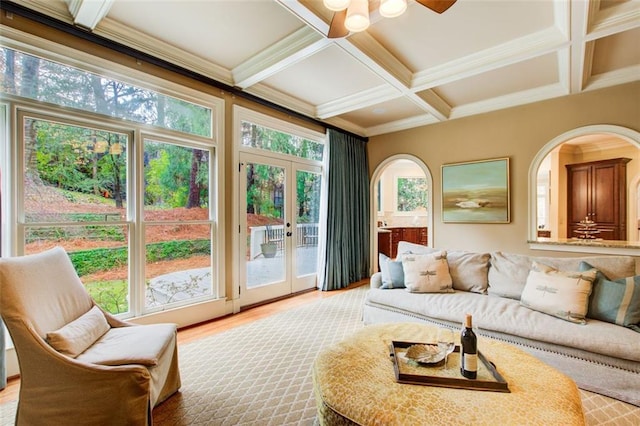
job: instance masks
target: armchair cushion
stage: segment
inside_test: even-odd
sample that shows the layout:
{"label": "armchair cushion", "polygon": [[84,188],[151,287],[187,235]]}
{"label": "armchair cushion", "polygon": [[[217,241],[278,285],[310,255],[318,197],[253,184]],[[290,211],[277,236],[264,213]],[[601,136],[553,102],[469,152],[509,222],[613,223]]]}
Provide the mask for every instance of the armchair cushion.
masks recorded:
{"label": "armchair cushion", "polygon": [[75,358],[92,345],[110,329],[110,327],[103,313],[97,306],[93,306],[90,310],[78,318],[57,330],[46,334],[46,339],[49,344],[59,352],[71,357]]}
{"label": "armchair cushion", "polygon": [[99,339],[89,348],[75,359],[80,361],[95,364],[114,366],[132,364],[139,364],[147,366],[153,366],[157,365],[161,356],[171,344],[176,335],[176,324],[152,324],[150,325],[112,328]]}

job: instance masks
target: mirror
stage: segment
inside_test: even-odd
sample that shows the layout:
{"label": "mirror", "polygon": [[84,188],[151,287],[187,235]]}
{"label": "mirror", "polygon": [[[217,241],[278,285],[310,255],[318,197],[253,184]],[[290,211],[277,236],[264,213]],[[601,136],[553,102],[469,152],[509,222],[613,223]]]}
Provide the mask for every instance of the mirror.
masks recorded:
{"label": "mirror", "polygon": [[572,238],[576,235],[570,235],[567,224],[568,218],[567,169],[566,165],[571,164],[584,163],[617,158],[627,158],[631,159],[626,165],[626,211],[626,235],[618,239],[623,240],[636,241],[640,240],[640,157],[640,150],[638,146],[616,135],[600,133],[594,133],[576,137],[565,141],[554,147],[541,162],[537,172],[536,197],[536,219],[537,237],[560,239]]}

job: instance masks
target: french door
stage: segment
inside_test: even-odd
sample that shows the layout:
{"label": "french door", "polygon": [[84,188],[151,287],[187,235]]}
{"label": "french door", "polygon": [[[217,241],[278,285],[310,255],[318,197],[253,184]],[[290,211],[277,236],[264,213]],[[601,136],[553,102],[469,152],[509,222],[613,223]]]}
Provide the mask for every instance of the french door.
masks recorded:
{"label": "french door", "polygon": [[317,280],[318,227],[321,187],[321,168],[313,165],[248,153],[240,152],[240,198],[239,202],[240,244],[240,306],[247,306],[315,287]]}

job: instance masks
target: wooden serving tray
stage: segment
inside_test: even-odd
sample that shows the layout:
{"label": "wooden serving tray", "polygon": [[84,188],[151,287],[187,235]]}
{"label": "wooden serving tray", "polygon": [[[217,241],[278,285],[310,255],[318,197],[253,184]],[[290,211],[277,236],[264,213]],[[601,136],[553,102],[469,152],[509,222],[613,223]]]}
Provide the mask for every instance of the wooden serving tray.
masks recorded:
{"label": "wooden serving tray", "polygon": [[493,364],[485,358],[482,353],[478,351],[478,372],[477,379],[468,379],[461,375],[459,366],[460,356],[460,345],[455,346],[454,350],[448,357],[446,370],[442,365],[434,366],[427,366],[419,364],[405,357],[406,350],[412,345],[428,343],[392,341],[390,354],[393,359],[396,381],[400,383],[478,390],[502,392],[510,392],[507,382],[498,372]]}

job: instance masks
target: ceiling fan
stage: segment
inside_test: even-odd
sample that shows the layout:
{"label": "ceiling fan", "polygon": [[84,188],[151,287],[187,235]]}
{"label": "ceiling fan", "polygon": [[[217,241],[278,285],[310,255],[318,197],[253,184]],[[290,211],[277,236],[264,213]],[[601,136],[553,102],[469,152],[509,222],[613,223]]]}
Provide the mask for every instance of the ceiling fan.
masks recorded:
{"label": "ceiling fan", "polygon": [[[367,28],[369,24],[369,13],[378,9],[381,15],[385,17],[393,17],[398,16],[405,11],[407,4],[407,0],[324,0],[323,3],[327,9],[334,11],[328,34],[328,38],[341,38],[346,36],[351,32],[361,31]],[[457,0],[414,0],[418,3],[439,14],[443,13],[454,4]]]}

